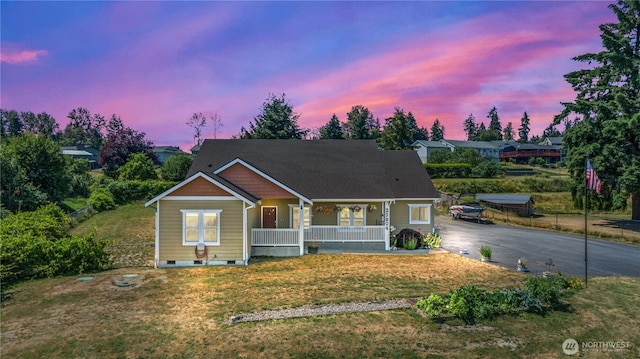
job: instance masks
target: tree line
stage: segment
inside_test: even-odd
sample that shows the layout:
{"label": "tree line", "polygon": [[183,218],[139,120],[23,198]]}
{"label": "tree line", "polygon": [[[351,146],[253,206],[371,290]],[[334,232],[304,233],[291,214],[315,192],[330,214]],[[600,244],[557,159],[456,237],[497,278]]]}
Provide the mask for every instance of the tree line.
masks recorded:
{"label": "tree line", "polygon": [[[435,119],[430,129],[418,126],[416,119],[412,112],[407,112],[400,107],[395,107],[393,114],[384,120],[384,124],[366,107],[362,105],[354,105],[346,115],[346,122],[341,122],[338,116],[334,113],[327,123],[316,129],[304,129],[299,126],[298,121],[300,116],[286,98],[286,94],[282,93],[278,95],[270,94],[266,101],[262,104],[261,111],[250,123],[248,129],[242,127],[239,135],[233,137],[244,139],[258,138],[263,139],[372,139],[376,140],[382,149],[393,150],[400,150],[411,149],[413,143],[417,140],[425,140],[438,141],[444,139],[446,131],[444,126],[439,119]],[[497,109],[494,105],[487,116],[491,120],[487,129],[483,122],[477,123],[473,114],[463,121],[464,130],[468,141],[515,140],[514,128],[510,121],[503,130],[498,114]],[[519,137],[518,142],[529,143],[539,143],[541,136],[530,136],[530,118],[525,111],[518,131]],[[555,128],[556,124],[551,123],[543,133],[541,137],[559,136],[563,134]],[[570,127],[571,123],[565,121],[565,130]],[[197,129],[195,137],[200,136]]]}
{"label": "tree line", "polygon": [[[64,199],[77,196],[85,198],[99,210],[114,208],[116,201],[112,192],[108,190],[109,181],[143,181],[160,179],[172,183],[184,179],[192,161],[191,156],[176,156],[169,159],[156,171],[159,163],[152,151],[153,143],[145,138],[144,133],[125,126],[117,115],[113,115],[108,121],[98,114],[93,115],[83,107],[69,112],[70,123],[61,132],[53,117],[45,113],[37,114],[0,109],[0,218],[6,214],[33,210],[50,203],[61,205]],[[99,150],[98,162],[106,177],[97,181],[90,173],[91,168],[88,160],[64,156],[62,146],[75,146],[78,142]],[[134,185],[125,192],[134,193],[128,199],[143,199],[168,185],[140,185]]]}

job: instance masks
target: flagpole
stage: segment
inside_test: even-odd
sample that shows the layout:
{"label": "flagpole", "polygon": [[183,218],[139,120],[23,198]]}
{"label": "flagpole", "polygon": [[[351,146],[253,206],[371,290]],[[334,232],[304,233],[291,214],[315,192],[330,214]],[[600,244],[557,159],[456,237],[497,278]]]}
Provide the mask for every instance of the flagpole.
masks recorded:
{"label": "flagpole", "polygon": [[584,230],[584,250],[585,272],[585,288],[587,287],[588,279],[588,264],[587,257],[588,259],[587,252],[587,239],[588,237],[587,233],[588,229],[588,181],[587,170],[589,158],[585,155],[585,165],[584,163],[585,173],[584,177],[585,183],[585,200],[584,198],[585,203],[584,205],[585,209]]}

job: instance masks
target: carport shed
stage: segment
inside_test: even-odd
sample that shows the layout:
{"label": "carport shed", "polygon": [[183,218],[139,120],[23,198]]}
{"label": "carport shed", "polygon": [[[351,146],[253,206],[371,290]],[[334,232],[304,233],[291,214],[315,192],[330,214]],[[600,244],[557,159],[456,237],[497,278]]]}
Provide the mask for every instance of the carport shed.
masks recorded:
{"label": "carport shed", "polygon": [[530,195],[526,194],[476,194],[475,199],[489,207],[503,212],[507,211],[516,213],[521,216],[529,216],[533,214],[535,210],[533,200]]}

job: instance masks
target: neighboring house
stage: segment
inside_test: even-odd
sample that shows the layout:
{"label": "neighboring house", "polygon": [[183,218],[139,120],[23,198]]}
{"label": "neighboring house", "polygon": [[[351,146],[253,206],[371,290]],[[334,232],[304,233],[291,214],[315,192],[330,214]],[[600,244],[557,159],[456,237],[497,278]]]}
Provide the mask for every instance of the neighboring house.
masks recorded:
{"label": "neighboring house", "polygon": [[444,139],[440,141],[447,146],[453,151],[457,149],[463,149],[461,150],[471,149],[483,156],[492,159],[495,163],[499,162],[499,148],[494,144],[488,141],[471,141],[449,140]]}
{"label": "neighboring house", "polygon": [[500,160],[505,161],[512,161],[518,164],[528,164],[531,158],[543,158],[548,164],[564,161],[565,151],[563,146],[555,145],[545,145],[531,144],[512,142],[506,142],[500,146]]}
{"label": "neighboring house", "polygon": [[472,141],[450,140],[444,139],[439,141],[431,141],[419,140],[414,142],[413,145],[418,153],[420,158],[423,163],[428,163],[431,153],[436,150],[446,149],[453,152],[457,149],[465,150],[466,149],[472,149],[481,155],[490,158],[497,163],[499,160],[499,146],[489,141]]}
{"label": "neighboring house", "polygon": [[415,149],[419,156],[420,160],[424,163],[428,163],[428,160],[432,152],[436,150],[446,150],[451,151],[450,147],[439,141],[416,140],[412,145]]}
{"label": "neighboring house", "polygon": [[521,216],[531,216],[534,212],[534,202],[530,195],[514,194],[476,194],[475,199],[479,202],[499,211],[516,213]]}
{"label": "neighboring house", "polygon": [[435,217],[434,202],[440,198],[415,151],[380,151],[373,140],[205,140],[185,180],[147,202],[145,206],[156,205],[155,265],[159,267],[216,264],[247,264],[250,256],[299,256],[305,253],[305,245],[317,241],[321,248],[375,250],[389,250],[392,231],[410,228],[428,233],[433,230]]}
{"label": "neighboring house", "polygon": [[557,137],[547,137],[540,143],[541,145],[550,146],[562,146],[563,144],[563,137],[561,136]]}
{"label": "neighboring house", "polygon": [[178,147],[174,146],[153,146],[152,150],[158,160],[160,164],[164,164],[170,157],[177,155],[187,155],[189,154],[183,151]]}
{"label": "neighboring house", "polygon": [[194,145],[190,150],[193,157],[197,156],[201,146],[197,144],[198,145]]}
{"label": "neighboring house", "polygon": [[63,155],[68,155],[75,159],[88,159],[89,163],[91,169],[98,169],[98,162],[99,150],[94,148],[90,146],[86,146],[82,143],[79,143],[74,146],[63,146],[62,151]]}

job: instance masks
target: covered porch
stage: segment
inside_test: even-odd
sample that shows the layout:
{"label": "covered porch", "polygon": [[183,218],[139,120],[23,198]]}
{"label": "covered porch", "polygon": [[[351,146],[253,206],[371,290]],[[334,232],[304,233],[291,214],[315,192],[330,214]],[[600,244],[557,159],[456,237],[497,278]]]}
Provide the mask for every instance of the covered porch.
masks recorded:
{"label": "covered porch", "polygon": [[[307,246],[313,241],[320,247],[326,249],[352,249],[389,250],[389,224],[385,225],[385,207],[388,214],[389,202],[367,203],[356,203],[344,204],[326,203],[306,206],[302,203],[294,207],[290,204],[286,204],[289,208],[289,228],[264,228],[265,224],[270,225],[273,221],[263,218],[260,228],[250,228],[250,242],[252,255],[287,256],[296,256],[306,254]],[[264,208],[272,208],[275,206],[271,205]],[[274,223],[280,223],[277,219]]]}

